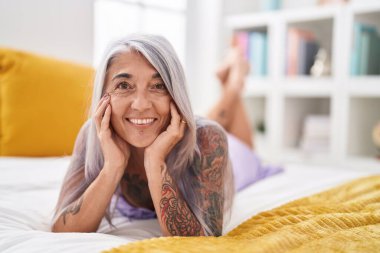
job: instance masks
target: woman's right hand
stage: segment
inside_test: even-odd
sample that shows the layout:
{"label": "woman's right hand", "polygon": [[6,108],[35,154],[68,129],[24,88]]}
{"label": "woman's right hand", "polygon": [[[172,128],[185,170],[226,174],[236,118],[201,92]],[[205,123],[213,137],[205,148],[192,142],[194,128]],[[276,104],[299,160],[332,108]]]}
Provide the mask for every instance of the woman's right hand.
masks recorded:
{"label": "woman's right hand", "polygon": [[123,174],[128,162],[130,155],[130,149],[129,144],[118,136],[111,127],[110,122],[112,108],[110,102],[110,95],[108,94],[102,97],[93,116],[95,123],[98,137],[100,141],[103,153],[104,159],[104,166],[115,169],[122,174]]}

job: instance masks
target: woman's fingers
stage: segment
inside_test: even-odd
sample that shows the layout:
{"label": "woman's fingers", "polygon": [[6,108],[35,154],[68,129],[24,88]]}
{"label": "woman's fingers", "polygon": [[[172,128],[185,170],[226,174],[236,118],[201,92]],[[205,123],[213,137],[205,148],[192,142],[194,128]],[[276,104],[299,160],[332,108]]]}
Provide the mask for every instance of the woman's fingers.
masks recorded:
{"label": "woman's fingers", "polygon": [[104,100],[99,103],[100,104],[98,108],[95,113],[94,117],[97,130],[98,134],[101,128],[101,125],[106,108],[109,102],[109,96],[104,99]]}
{"label": "woman's fingers", "polygon": [[174,134],[175,134],[178,139],[180,139],[183,137],[186,126],[186,121],[182,119],[175,106],[174,103],[171,103],[171,114],[172,118],[171,120],[171,124],[175,129],[176,130]]}
{"label": "woman's fingers", "polygon": [[182,138],[184,134],[187,124],[187,122],[182,119],[181,118],[180,127],[180,138]]}
{"label": "woman's fingers", "polygon": [[96,112],[98,110],[104,100],[109,96],[108,93],[104,95],[100,100],[95,110]]}
{"label": "woman's fingers", "polygon": [[180,121],[180,116],[176,108],[176,107],[172,101],[170,104],[171,119],[171,123],[169,123],[177,128],[179,127]]}
{"label": "woman's fingers", "polygon": [[107,104],[103,118],[101,122],[101,129],[108,129],[109,127],[110,118],[111,114],[111,105],[109,104]]}

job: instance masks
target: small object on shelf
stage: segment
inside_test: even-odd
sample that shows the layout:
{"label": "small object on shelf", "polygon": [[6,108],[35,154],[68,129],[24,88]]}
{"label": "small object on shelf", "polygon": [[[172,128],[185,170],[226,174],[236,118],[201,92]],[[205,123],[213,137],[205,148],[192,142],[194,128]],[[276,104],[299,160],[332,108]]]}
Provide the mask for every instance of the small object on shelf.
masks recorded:
{"label": "small object on shelf", "polygon": [[260,5],[261,10],[265,11],[276,10],[280,9],[281,7],[281,0],[261,0]]}
{"label": "small object on shelf", "polygon": [[348,0],[319,0],[318,3],[318,5],[322,5],[335,4],[344,4],[348,2]]}
{"label": "small object on shelf", "polygon": [[327,76],[331,74],[331,63],[326,49],[322,48],[321,47],[318,51],[317,55],[316,55],[314,63],[310,71],[311,75],[315,77]]}
{"label": "small object on shelf", "polygon": [[265,122],[262,120],[258,122],[256,126],[256,129],[259,133],[264,134],[265,134],[266,130]]}
{"label": "small object on shelf", "polygon": [[300,146],[303,151],[309,153],[328,153],[329,149],[330,141],[330,117],[326,115],[308,115],[304,121],[303,130],[303,134],[302,134]]}
{"label": "small object on shelf", "polygon": [[378,153],[377,158],[380,159],[380,120],[373,129],[372,136],[373,141],[378,151]]}

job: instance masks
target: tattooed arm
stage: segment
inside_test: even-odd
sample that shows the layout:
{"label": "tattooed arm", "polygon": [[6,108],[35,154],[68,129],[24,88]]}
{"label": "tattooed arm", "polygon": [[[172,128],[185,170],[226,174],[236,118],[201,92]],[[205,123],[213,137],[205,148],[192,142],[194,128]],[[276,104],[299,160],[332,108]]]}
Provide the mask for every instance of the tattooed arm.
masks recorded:
{"label": "tattooed arm", "polygon": [[[85,191],[82,196],[75,201],[65,209],[53,225],[52,230],[54,232],[96,232],[110,202],[113,194],[122,176],[112,171],[114,168],[105,166],[97,177]],[[83,176],[81,178],[83,181]]]}
{"label": "tattooed arm", "polygon": [[208,227],[210,234],[217,236],[221,235],[223,227],[224,199],[224,183],[228,161],[228,147],[226,135],[220,126],[212,125],[208,125],[197,130],[197,139],[201,154],[201,158],[198,166],[195,166],[195,177],[199,181],[201,186],[195,190],[200,197],[201,205],[203,209],[203,217]]}
{"label": "tattooed arm", "polygon": [[[219,127],[213,126],[208,126],[198,129],[198,141],[200,145],[201,158],[195,160],[193,168],[193,177],[188,180],[194,180],[195,192],[200,197],[199,204],[203,218],[208,228],[206,230],[209,234],[217,236],[221,235],[223,224],[223,206],[224,202],[223,185],[223,172],[227,164],[228,159],[226,138],[224,133]],[[173,179],[168,172],[164,162],[151,160],[148,164],[151,168],[146,168],[150,172],[147,173],[149,186],[160,225],[164,235],[192,236],[205,235],[205,228],[201,224],[189,207]]]}
{"label": "tattooed arm", "polygon": [[148,181],[148,185],[161,229],[164,236],[195,236],[204,235],[203,230],[199,222],[188,206],[177,186],[168,172],[166,165],[164,162],[151,159],[148,166],[145,168],[153,172],[147,173]]}

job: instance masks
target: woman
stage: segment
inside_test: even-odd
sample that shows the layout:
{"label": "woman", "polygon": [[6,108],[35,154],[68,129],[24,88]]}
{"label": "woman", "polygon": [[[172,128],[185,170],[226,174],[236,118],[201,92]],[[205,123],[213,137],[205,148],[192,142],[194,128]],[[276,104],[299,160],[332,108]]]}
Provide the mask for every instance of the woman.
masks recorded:
{"label": "woman", "polygon": [[[234,187],[228,157],[227,140],[223,128],[211,121],[200,119],[195,121],[186,91],[184,74],[178,58],[168,41],[159,36],[141,35],[132,35],[111,46],[96,74],[92,104],[92,117],[82,128],[76,141],[71,162],[64,180],[57,206],[52,230],[56,232],[72,231],[83,232],[95,232],[104,216],[110,221],[110,202],[114,193],[120,193],[120,198],[131,206],[154,212],[157,216],[163,235],[193,236],[198,235],[221,235],[231,205]],[[132,190],[138,187],[138,192]]]}

